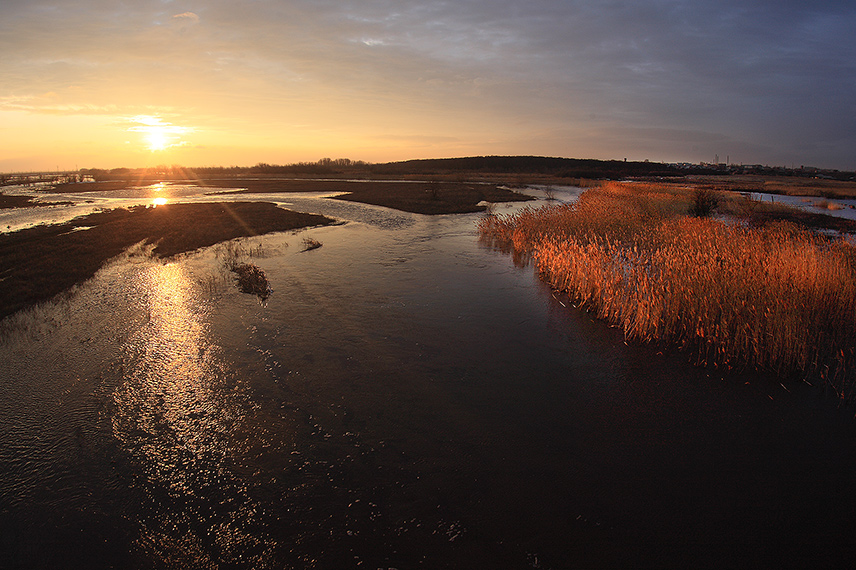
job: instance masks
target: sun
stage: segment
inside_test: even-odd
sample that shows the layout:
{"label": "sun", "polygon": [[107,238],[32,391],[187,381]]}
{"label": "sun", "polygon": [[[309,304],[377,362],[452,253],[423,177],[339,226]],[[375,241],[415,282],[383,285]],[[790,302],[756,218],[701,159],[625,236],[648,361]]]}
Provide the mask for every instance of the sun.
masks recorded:
{"label": "sun", "polygon": [[188,143],[182,140],[182,136],[195,130],[190,127],[184,127],[163,121],[159,116],[140,115],[130,118],[132,125],[126,130],[141,133],[143,140],[143,144],[152,152],[164,151],[173,147],[182,146]]}
{"label": "sun", "polygon": [[148,128],[148,132],[145,137],[146,140],[151,151],[160,151],[164,150],[170,146],[169,141],[169,137],[162,127],[153,126]]}

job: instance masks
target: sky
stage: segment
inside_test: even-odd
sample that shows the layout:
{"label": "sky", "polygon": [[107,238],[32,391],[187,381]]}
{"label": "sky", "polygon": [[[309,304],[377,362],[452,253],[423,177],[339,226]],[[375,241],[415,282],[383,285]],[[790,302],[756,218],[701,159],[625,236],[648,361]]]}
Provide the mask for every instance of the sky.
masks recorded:
{"label": "sky", "polygon": [[0,7],[0,171],[133,167],[180,164],[189,167],[292,163],[330,157],[373,162],[480,155],[529,155],[671,162],[723,162],[856,170],[856,2],[847,1],[741,0],[351,0],[2,0]]}

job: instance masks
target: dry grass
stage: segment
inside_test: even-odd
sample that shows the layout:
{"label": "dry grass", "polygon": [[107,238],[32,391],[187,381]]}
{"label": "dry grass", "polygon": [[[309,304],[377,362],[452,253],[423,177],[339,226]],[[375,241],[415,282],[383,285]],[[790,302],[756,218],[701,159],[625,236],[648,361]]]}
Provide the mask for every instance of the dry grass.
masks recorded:
{"label": "dry grass", "polygon": [[577,302],[613,324],[622,327],[627,337],[644,341],[664,341],[697,351],[699,363],[721,366],[747,365],[774,370],[780,374],[820,375],[842,399],[853,400],[856,374],[856,258],[853,247],[840,240],[831,240],[788,223],[771,223],[759,229],[686,216],[691,195],[648,185],[612,184],[584,193],[578,204],[528,209],[509,217],[486,216],[479,225],[481,236],[514,251],[519,259],[531,256],[544,278],[557,289],[568,292]]}
{"label": "dry grass", "polygon": [[272,289],[264,271],[256,265],[247,263],[239,263],[231,266],[231,271],[236,273],[238,285],[242,292],[257,295],[261,301],[265,301],[272,294]]}
{"label": "dry grass", "polygon": [[320,248],[323,244],[319,241],[315,239],[310,237],[305,237],[302,241],[304,247],[302,251],[309,251]]}
{"label": "dry grass", "polygon": [[834,202],[830,202],[826,199],[814,202],[813,201],[812,205],[817,208],[830,210],[834,211],[835,210],[841,210],[845,209],[845,206]]}
{"label": "dry grass", "polygon": [[856,181],[824,180],[810,177],[749,175],[723,175],[721,176],[689,176],[685,179],[697,184],[714,187],[721,190],[763,192],[786,195],[815,197],[820,196],[828,198],[851,198],[856,197]]}

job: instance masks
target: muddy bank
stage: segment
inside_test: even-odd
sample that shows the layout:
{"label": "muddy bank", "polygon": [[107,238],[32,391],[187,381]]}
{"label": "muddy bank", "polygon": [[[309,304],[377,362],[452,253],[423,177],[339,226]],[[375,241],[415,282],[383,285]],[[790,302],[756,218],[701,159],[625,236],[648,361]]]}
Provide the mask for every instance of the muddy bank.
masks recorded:
{"label": "muddy bank", "polygon": [[[531,200],[528,196],[521,195],[495,183],[435,181],[427,182],[331,180],[293,179],[238,179],[216,179],[185,181],[180,183],[197,185],[203,188],[211,188],[212,194],[221,189],[236,189],[232,193],[253,193],[311,192],[344,193],[339,199],[377,205],[419,214],[443,214],[477,212],[485,209],[481,202],[506,202]],[[55,187],[54,192],[65,193],[97,192],[120,190],[130,187],[158,182],[154,180],[148,180],[142,183],[127,181],[61,184]]]}
{"label": "muddy bank", "polygon": [[2,194],[0,194],[0,209],[17,208],[35,206],[36,204],[32,202],[33,198],[24,196],[13,196]]}
{"label": "muddy bank", "polygon": [[361,183],[350,183],[344,188],[350,193],[336,198],[340,199],[388,207],[404,211],[422,214],[466,213],[484,211],[485,207],[481,202],[506,202],[531,200],[531,197],[519,194],[508,189],[494,184],[443,182],[414,182],[412,183],[385,183],[381,184]]}
{"label": "muddy bank", "polygon": [[69,204],[69,202],[58,203],[54,202],[36,202],[33,197],[12,195],[6,195],[0,192],[0,209],[48,206],[64,204]]}
{"label": "muddy bank", "polygon": [[155,256],[168,257],[235,238],[334,223],[331,218],[282,209],[271,203],[236,202],[203,204],[173,204],[151,208],[141,206],[129,209],[117,209],[91,214],[63,224],[36,227],[0,236],[0,318],[47,299],[93,276],[104,263],[138,242],[157,244],[153,251]]}

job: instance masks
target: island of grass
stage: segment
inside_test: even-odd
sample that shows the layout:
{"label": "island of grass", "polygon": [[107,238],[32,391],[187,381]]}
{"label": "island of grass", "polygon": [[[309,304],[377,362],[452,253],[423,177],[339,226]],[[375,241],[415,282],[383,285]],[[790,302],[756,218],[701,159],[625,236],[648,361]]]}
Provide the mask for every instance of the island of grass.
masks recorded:
{"label": "island of grass", "polygon": [[[699,208],[700,191],[666,185],[609,183],[584,193],[575,204],[552,205],[507,216],[486,216],[478,224],[481,238],[515,255],[517,262],[533,261],[543,279],[584,307],[623,330],[627,338],[682,347],[696,352],[699,364],[732,367],[749,366],[776,371],[779,375],[818,379],[836,392],[844,402],[856,399],[856,248],[845,240],[820,233],[771,212],[759,216],[763,210],[739,196],[723,196],[708,203],[709,208]],[[846,220],[848,230],[854,231],[854,222]]]}
{"label": "island of grass", "polygon": [[331,224],[335,221],[324,216],[290,211],[265,202],[229,202],[223,203],[172,204],[152,208],[141,206],[128,209],[116,209],[91,214],[62,224],[41,226],[0,235],[0,318],[50,298],[93,276],[105,262],[140,242],[156,244],[152,254],[159,257],[168,257],[236,238]]}

